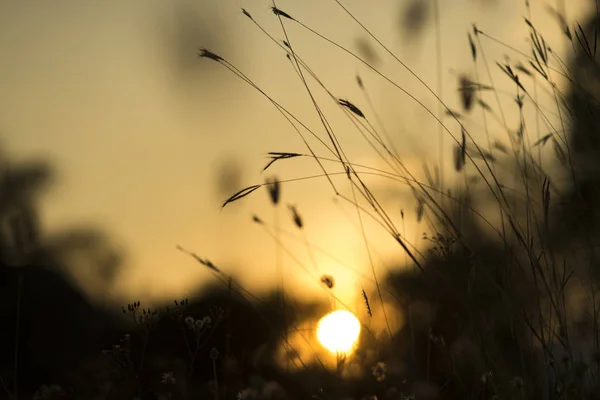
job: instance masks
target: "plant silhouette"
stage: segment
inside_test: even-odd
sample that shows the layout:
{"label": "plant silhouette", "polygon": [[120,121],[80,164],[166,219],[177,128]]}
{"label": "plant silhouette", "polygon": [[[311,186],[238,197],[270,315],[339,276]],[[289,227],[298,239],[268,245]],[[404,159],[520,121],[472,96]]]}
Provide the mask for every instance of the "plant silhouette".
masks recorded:
{"label": "plant silhouette", "polygon": [[[557,398],[547,388],[553,385],[570,388],[569,398],[583,398],[583,393],[599,393],[597,380],[588,387],[583,372],[597,361],[597,301],[593,298],[600,274],[597,247],[600,225],[598,202],[600,198],[600,64],[593,48],[599,22],[595,15],[579,33],[582,44],[578,44],[573,33],[577,54],[568,65],[571,81],[563,107],[567,144],[549,142],[548,151],[560,153],[551,146],[563,146],[564,158],[557,154],[556,161],[568,173],[566,186],[555,176],[547,176],[542,186],[529,177],[530,191],[547,188],[546,195],[553,198],[546,224],[541,217],[534,237],[518,237],[509,224],[505,228],[509,233],[500,241],[496,234],[484,229],[477,217],[467,209],[482,200],[472,193],[454,193],[455,202],[445,207],[451,221],[461,228],[457,234],[450,225],[438,227],[439,232],[430,237],[428,261],[423,265],[425,272],[405,270],[391,273],[386,277],[386,285],[401,303],[399,307],[409,320],[390,345],[400,352],[411,380],[426,376],[444,391],[438,398],[460,398],[467,393],[489,399],[493,392],[505,398]],[[540,338],[537,317],[553,307],[553,337]],[[508,203],[528,206],[517,195],[507,193]],[[540,288],[543,273],[548,273],[548,288]],[[515,223],[525,224],[524,210],[514,212],[521,221]],[[575,301],[579,292],[593,297]],[[528,254],[529,240],[535,251]],[[547,201],[540,196],[538,208]],[[592,44],[587,52],[585,41]]]}
{"label": "plant silhouette", "polygon": [[98,268],[99,285],[109,283],[114,278],[119,266],[119,254],[109,246],[104,235],[94,229],[82,228],[65,231],[49,237],[43,233],[37,211],[40,198],[51,185],[53,176],[52,170],[47,163],[36,161],[21,163],[12,162],[3,157],[0,166],[0,306],[2,310],[2,328],[0,332],[0,376],[9,391],[22,391],[19,398],[29,398],[40,385],[63,381],[67,371],[75,365],[80,365],[85,359],[97,353],[96,347],[102,337],[110,331],[111,321],[107,312],[93,306],[68,275],[65,268],[68,259],[75,254],[86,257]]}

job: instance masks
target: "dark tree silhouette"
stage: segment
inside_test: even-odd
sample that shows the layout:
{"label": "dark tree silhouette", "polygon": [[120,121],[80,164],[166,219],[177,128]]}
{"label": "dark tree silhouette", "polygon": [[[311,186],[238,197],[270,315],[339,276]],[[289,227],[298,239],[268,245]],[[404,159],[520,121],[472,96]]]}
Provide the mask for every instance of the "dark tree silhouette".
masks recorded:
{"label": "dark tree silhouette", "polygon": [[18,391],[17,398],[29,398],[40,385],[63,382],[69,369],[77,366],[97,352],[96,347],[110,330],[111,320],[106,312],[94,307],[80,291],[65,272],[65,261],[77,251],[91,259],[100,270],[100,277],[109,283],[117,269],[118,254],[108,247],[103,235],[91,229],[81,229],[68,231],[53,237],[44,237],[37,213],[37,206],[40,197],[51,183],[52,171],[48,164],[40,162],[16,164],[3,159],[0,165],[0,304],[2,311],[2,328],[0,332],[0,375],[8,391]]}

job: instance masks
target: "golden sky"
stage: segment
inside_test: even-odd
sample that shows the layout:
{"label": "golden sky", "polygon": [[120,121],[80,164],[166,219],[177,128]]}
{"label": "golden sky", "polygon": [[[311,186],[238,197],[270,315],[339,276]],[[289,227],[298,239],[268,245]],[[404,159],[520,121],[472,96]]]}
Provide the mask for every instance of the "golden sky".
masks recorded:
{"label": "golden sky", "polygon": [[[56,167],[60,179],[42,204],[42,218],[48,233],[73,224],[88,223],[104,229],[125,253],[125,269],[111,292],[95,294],[105,299],[141,296],[181,298],[198,284],[213,279],[201,266],[175,249],[177,243],[208,258],[231,273],[240,274],[252,288],[273,283],[276,253],[273,239],[250,219],[254,212],[272,225],[275,217],[264,189],[227,209],[219,210],[223,195],[216,190],[216,174],[223,163],[235,163],[242,169],[241,186],[264,182],[261,172],[267,151],[307,152],[298,136],[280,114],[252,88],[212,61],[196,57],[197,47],[204,46],[232,62],[273,97],[318,131],[319,122],[307,96],[284,54],[239,11],[243,7],[278,40],[284,38],[267,0],[208,0],[52,1],[33,0],[25,2],[0,2],[0,131],[2,143],[14,158],[45,157]],[[354,80],[358,72],[364,80],[374,104],[408,164],[420,175],[422,161],[437,158],[438,129],[430,116],[358,62],[289,22],[290,42],[333,93],[369,109]],[[294,203],[305,218],[307,239],[367,275],[370,271],[362,237],[356,228],[356,211],[346,204],[335,205],[328,182],[323,179],[286,184],[282,188],[283,202],[279,217],[283,228],[299,237],[299,243],[286,238],[291,250],[312,270],[302,234],[295,230],[285,204]],[[487,6],[476,0],[440,0],[442,41],[443,93],[450,106],[458,109],[455,72],[473,72],[466,33],[475,21],[481,30],[528,53],[523,0],[498,0]],[[423,79],[436,88],[435,30],[428,24],[419,38],[409,38],[398,29],[399,12],[408,0],[342,0],[345,5]],[[279,0],[277,6],[305,24],[349,48],[368,36],[331,0]],[[380,163],[335,107],[328,106],[345,148],[355,161],[375,166]],[[378,50],[382,70],[436,111],[438,107],[430,94],[384,52]],[[341,294],[356,293],[363,280],[316,251],[318,262],[317,272],[334,274]],[[533,21],[560,55],[565,42],[540,1],[531,0]],[[290,160],[275,165],[271,172],[284,179],[320,173],[312,160]],[[419,240],[423,228],[414,225],[414,205],[402,196],[387,203],[392,213],[407,212],[407,237]],[[393,242],[374,227],[370,237],[383,260],[405,260]],[[591,4],[588,0],[570,0],[566,11],[570,22],[584,17]],[[511,52],[489,41],[483,42],[490,65]],[[291,259],[286,259],[286,279],[307,279]],[[498,88],[513,91],[508,81],[495,74]],[[92,289],[94,279],[83,272],[79,278]],[[379,189],[385,182],[373,181]]]}

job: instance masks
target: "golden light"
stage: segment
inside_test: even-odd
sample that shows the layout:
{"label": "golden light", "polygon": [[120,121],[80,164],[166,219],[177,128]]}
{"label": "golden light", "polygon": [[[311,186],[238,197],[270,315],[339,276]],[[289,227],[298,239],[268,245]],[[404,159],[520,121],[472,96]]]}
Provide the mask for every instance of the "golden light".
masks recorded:
{"label": "golden light", "polygon": [[358,339],[360,331],[360,322],[353,313],[345,310],[337,310],[323,317],[319,322],[317,328],[317,337],[323,346],[333,353],[341,352],[345,353],[352,350]]}

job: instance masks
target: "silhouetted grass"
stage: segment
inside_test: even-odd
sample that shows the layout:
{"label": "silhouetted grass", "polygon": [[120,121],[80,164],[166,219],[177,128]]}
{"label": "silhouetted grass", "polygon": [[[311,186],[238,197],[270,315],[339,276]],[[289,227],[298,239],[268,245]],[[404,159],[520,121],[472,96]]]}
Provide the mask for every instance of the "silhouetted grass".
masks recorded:
{"label": "silhouetted grass", "polygon": [[[586,398],[595,395],[600,387],[598,382],[600,345],[596,293],[598,264],[596,260],[597,221],[595,200],[598,187],[595,135],[600,133],[597,94],[590,86],[600,78],[596,57],[596,21],[587,31],[578,24],[573,32],[562,18],[565,36],[579,56],[568,64],[557,56],[529,18],[524,21],[530,31],[531,53],[516,53],[523,58],[517,62],[488,62],[482,38],[502,43],[475,26],[468,37],[473,63],[486,71],[488,84],[461,74],[458,91],[463,109],[461,114],[451,110],[433,90],[409,70],[437,100],[459,127],[459,136],[445,122],[399,84],[372,67],[370,63],[273,5],[286,41],[281,45],[251,17],[251,21],[286,52],[318,113],[325,136],[318,139],[334,157],[319,156],[303,137],[313,159],[339,162],[340,172],[323,171],[337,196],[355,207],[359,224],[364,217],[376,219],[395,239],[418,269],[406,268],[391,273],[381,282],[408,320],[399,332],[378,339],[390,362],[404,365],[396,380],[425,383],[441,398]],[[352,100],[339,100],[295,51],[286,32],[287,24],[295,24],[355,58],[425,109],[456,144],[453,156],[456,172],[465,176],[465,185],[447,188],[437,174],[435,180],[429,172],[427,186],[409,171],[389,140],[370,123],[370,115]],[[417,220],[427,222],[433,233],[425,255],[398,230],[384,207],[362,178],[370,173],[391,178],[411,189],[417,202]],[[382,171],[356,165],[346,157],[341,141],[305,81],[311,78],[340,106],[370,147],[376,151],[389,169]],[[511,129],[490,69],[498,68],[511,85],[520,123]],[[487,143],[478,144],[466,124],[469,114],[482,111]],[[409,68],[338,1],[335,2],[386,52],[405,69]],[[494,119],[505,131],[509,146],[490,138],[488,119]],[[556,110],[550,111],[539,106],[538,94],[541,90],[555,100]],[[295,151],[275,153],[267,167],[302,155]],[[532,107],[538,121],[536,129],[529,128],[524,118],[524,107]],[[551,146],[556,162],[549,168],[542,164],[542,151]],[[351,196],[342,195],[341,185],[332,183],[336,176],[346,177]],[[261,91],[276,106],[300,135],[295,118]],[[220,61],[251,85],[256,85],[228,61]],[[498,210],[499,222],[490,222],[489,199]],[[556,79],[565,78],[570,84],[569,93],[562,93]],[[377,295],[383,304],[385,292],[374,274]],[[466,175],[475,173],[485,187],[479,188]],[[496,108],[484,100],[484,91],[494,96]],[[560,182],[557,172],[569,177],[569,183]],[[554,116],[561,127],[554,126],[550,118]],[[364,80],[358,77],[359,87],[364,90]],[[370,244],[363,230],[367,252]],[[319,136],[302,124],[313,137]],[[487,204],[488,211],[477,211]],[[369,308],[367,293],[362,293]],[[542,128],[551,131],[542,136]],[[530,139],[536,130],[538,139]]]}
{"label": "silhouetted grass", "polygon": [[[323,173],[303,179],[326,179],[338,199],[352,207],[369,259],[369,273],[347,269],[358,276],[363,290],[356,296],[364,302],[363,328],[356,351],[347,355],[328,356],[316,343],[313,323],[325,313],[339,307],[353,310],[335,295],[336,276],[319,273],[314,252],[327,253],[309,241],[300,209],[290,204],[288,217],[300,236],[289,235],[280,225],[278,207],[283,201],[285,179],[274,179],[242,189],[223,202],[223,208],[265,187],[275,211],[273,227],[259,215],[252,218],[277,243],[279,286],[274,292],[260,295],[250,292],[215,262],[178,247],[213,274],[218,284],[190,301],[186,299],[153,310],[136,301],[122,310],[129,323],[108,318],[102,322],[102,340],[112,339],[101,357],[72,357],[72,367],[51,377],[65,387],[44,398],[279,399],[587,399],[600,398],[600,342],[598,288],[600,277],[597,247],[600,243],[600,161],[600,70],[596,57],[597,17],[586,27],[571,28],[560,13],[556,14],[576,57],[570,61],[561,60],[528,17],[524,23],[530,31],[531,53],[522,53],[474,26],[467,36],[475,75],[459,74],[457,95],[463,110],[455,111],[413,71],[408,71],[440,102],[436,113],[369,62],[308,26],[273,3],[273,17],[278,19],[285,40],[281,44],[245,9],[241,13],[286,55],[320,121],[320,131],[310,128],[264,91],[228,59],[208,49],[201,49],[198,56],[226,67],[270,102],[299,135],[306,149],[270,153],[265,170],[306,156],[316,161]],[[359,62],[422,107],[452,142],[456,182],[452,186],[441,155],[433,171],[425,164],[425,182],[406,166],[385,128],[375,128],[372,117],[382,126],[362,77],[356,77],[368,106],[335,95],[295,50],[285,27],[294,24]],[[385,165],[385,169],[361,165],[347,158],[342,140],[307,83],[312,80],[325,92]],[[371,176],[382,177],[412,193],[417,207],[412,216],[429,232],[418,245],[406,237],[404,208],[400,228],[364,178]],[[364,228],[364,219],[375,220],[397,243],[407,262],[382,277],[376,276],[374,247]],[[323,291],[327,302],[294,297],[285,292],[281,262],[283,252]],[[46,377],[22,380],[17,354],[7,364],[3,358],[2,389],[12,400],[27,398]],[[500,43],[521,59],[503,62],[486,59],[486,39]],[[409,68],[338,0],[333,0],[374,42],[403,68]],[[409,31],[416,34],[426,21],[424,3],[410,2],[407,15],[412,16]],[[305,245],[312,267],[305,266],[285,243],[292,237]],[[511,97],[520,123],[510,128],[501,95]],[[474,113],[481,113],[486,144],[476,142],[471,122]],[[491,69],[501,71],[511,90],[500,90]],[[555,111],[542,107],[539,94],[544,93],[556,103]],[[36,354],[28,352],[28,367],[37,374],[51,371],[35,367]],[[506,137],[491,138],[490,122],[498,123]],[[525,108],[535,110],[536,124],[525,121]],[[570,91],[562,93],[557,79],[566,79]],[[328,154],[320,154],[310,140],[315,140]],[[389,321],[398,316],[404,321],[396,327]],[[21,290],[10,294],[20,304]],[[550,165],[542,152],[554,154]],[[19,382],[28,387],[18,392]],[[13,375],[3,374],[13,366]]]}

